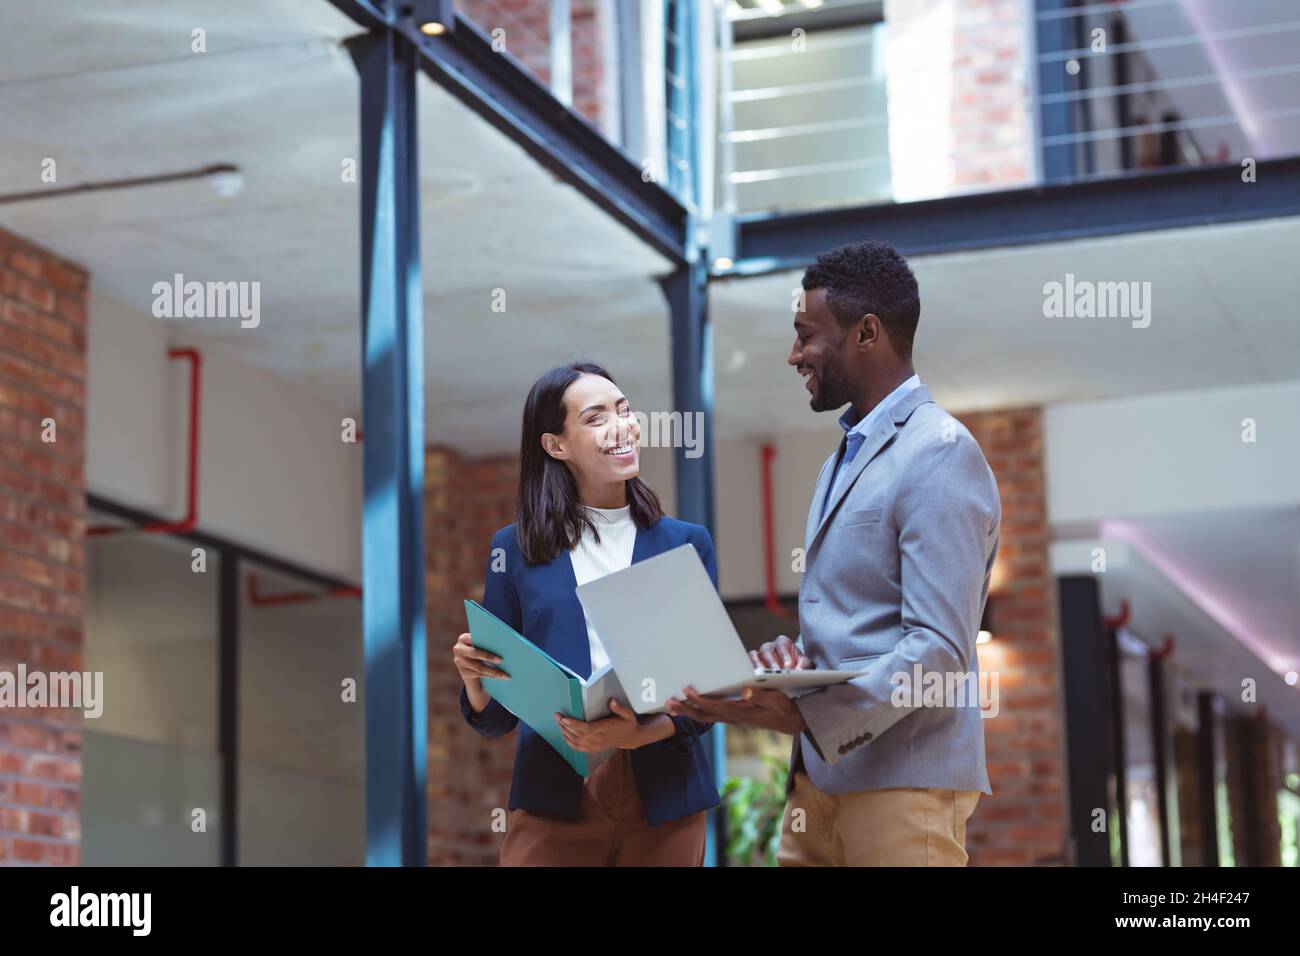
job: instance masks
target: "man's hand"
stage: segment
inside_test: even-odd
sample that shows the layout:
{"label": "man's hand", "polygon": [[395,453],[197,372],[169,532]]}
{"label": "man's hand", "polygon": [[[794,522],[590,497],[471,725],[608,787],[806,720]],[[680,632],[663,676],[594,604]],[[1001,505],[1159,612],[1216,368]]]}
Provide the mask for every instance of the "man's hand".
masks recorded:
{"label": "man's hand", "polygon": [[608,704],[613,715],[608,717],[589,722],[579,720],[557,712],[555,717],[569,746],[581,753],[594,753],[612,749],[634,749],[663,739],[675,732],[672,722],[666,718],[641,724],[635,712],[615,699],[611,699]]}
{"label": "man's hand", "polygon": [[793,641],[785,635],[780,635],[773,641],[765,643],[756,651],[748,651],[750,659],[756,668],[782,669],[811,669],[815,667],[814,662],[800,651]]}
{"label": "man's hand", "polygon": [[685,689],[686,699],[672,698],[665,705],[670,715],[690,717],[698,721],[721,722],[751,728],[767,729],[795,736],[808,728],[802,716],[792,700],[783,691],[746,688],[740,700],[714,700],[700,696],[692,686]]}

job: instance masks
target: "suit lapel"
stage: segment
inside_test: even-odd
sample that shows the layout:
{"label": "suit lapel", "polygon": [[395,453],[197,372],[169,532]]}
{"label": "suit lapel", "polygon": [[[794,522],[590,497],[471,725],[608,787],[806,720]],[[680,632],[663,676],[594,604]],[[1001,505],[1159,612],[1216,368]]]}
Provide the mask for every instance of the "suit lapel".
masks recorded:
{"label": "suit lapel", "polygon": [[888,416],[876,422],[871,428],[853,460],[841,474],[834,490],[822,488],[824,484],[829,484],[832,468],[824,466],[813,508],[817,508],[826,493],[834,495],[821,512],[821,518],[814,523],[816,512],[810,514],[809,527],[815,529],[808,536],[805,554],[809,552],[830,521],[837,507],[867,465],[890,441],[919,405],[932,400],[927,388],[923,384],[908,392],[896,402]]}
{"label": "suit lapel", "polygon": [[828,491],[832,496],[827,503],[813,536],[811,544],[817,540],[833,515],[838,505],[868,463],[888,442],[898,431],[893,422],[888,420],[881,420],[872,426],[852,462],[843,470],[833,490]]}
{"label": "suit lapel", "polygon": [[580,676],[587,677],[591,672],[590,646],[587,636],[585,614],[575,592],[577,584],[570,552],[565,551],[555,559],[555,573],[558,578],[556,593],[563,595],[556,614],[555,647],[549,653]]}
{"label": "suit lapel", "polygon": [[819,526],[819,519],[823,511],[822,504],[829,490],[829,482],[838,453],[838,447],[824,464],[818,478],[816,487],[809,510],[806,526],[805,537],[805,556],[811,545],[812,539]]}

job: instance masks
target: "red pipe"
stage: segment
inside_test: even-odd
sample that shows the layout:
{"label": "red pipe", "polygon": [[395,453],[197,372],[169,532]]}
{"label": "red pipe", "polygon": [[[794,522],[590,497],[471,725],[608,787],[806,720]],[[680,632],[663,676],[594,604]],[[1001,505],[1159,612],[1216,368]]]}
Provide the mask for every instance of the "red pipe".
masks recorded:
{"label": "red pipe", "polygon": [[1121,599],[1121,608],[1119,614],[1114,616],[1103,616],[1103,623],[1105,628],[1112,631],[1120,629],[1128,624],[1131,616],[1131,608],[1128,599]]}
{"label": "red pipe", "polygon": [[305,603],[330,597],[362,597],[362,589],[354,586],[340,586],[324,592],[291,592],[274,595],[264,595],[260,593],[258,575],[250,574],[247,581],[247,598],[251,606],[261,607]]}
{"label": "red pipe", "polygon": [[761,449],[762,500],[765,570],[766,607],[769,612],[784,617],[788,616],[786,609],[780,602],[777,595],[775,568],[775,543],[771,463],[777,452],[770,443],[765,443]]}
{"label": "red pipe", "polygon": [[187,516],[179,522],[159,521],[143,525],[136,529],[118,526],[98,526],[87,529],[86,536],[101,537],[133,530],[143,533],[183,533],[193,530],[198,524],[197,504],[198,494],[200,398],[202,357],[198,350],[193,348],[169,349],[168,358],[184,358],[191,362],[191,371],[187,498]]}

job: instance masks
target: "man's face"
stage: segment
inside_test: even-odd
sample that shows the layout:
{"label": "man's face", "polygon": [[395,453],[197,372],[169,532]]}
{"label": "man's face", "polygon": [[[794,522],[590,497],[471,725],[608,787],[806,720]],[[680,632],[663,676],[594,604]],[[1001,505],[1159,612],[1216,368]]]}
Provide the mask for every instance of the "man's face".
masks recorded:
{"label": "man's face", "polygon": [[817,412],[838,409],[852,400],[852,381],[846,354],[851,329],[842,328],[828,306],[824,289],[805,290],[803,311],[795,313],[795,341],[787,362],[805,377],[805,387],[811,392],[810,407]]}

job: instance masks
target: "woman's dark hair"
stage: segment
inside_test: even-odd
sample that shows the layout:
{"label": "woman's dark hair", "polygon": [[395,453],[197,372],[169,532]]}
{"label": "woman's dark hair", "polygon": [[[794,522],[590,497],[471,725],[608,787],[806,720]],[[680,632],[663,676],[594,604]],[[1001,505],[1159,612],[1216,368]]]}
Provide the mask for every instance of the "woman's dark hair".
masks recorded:
{"label": "woman's dark hair", "polygon": [[[575,362],[553,368],[540,377],[529,390],[522,417],[519,482],[516,515],[516,533],[524,559],[530,566],[545,563],[578,545],[585,527],[590,528],[599,542],[599,532],[583,507],[575,479],[564,462],[551,457],[542,446],[541,438],[544,433],[560,434],[565,430],[566,413],[563,398],[570,385],[584,374],[598,375],[616,384],[612,375],[601,366],[588,362]],[[630,515],[638,528],[648,528],[662,516],[662,506],[656,493],[638,476],[625,482]]]}

